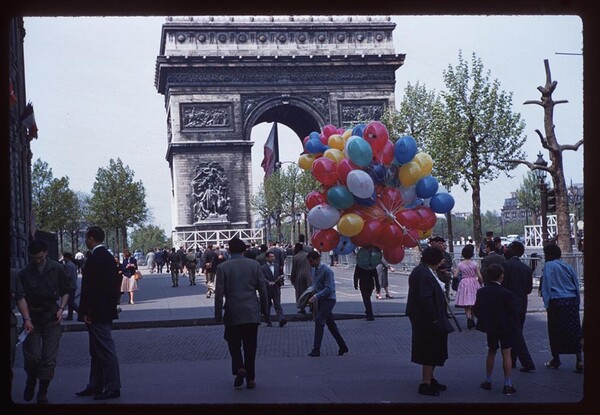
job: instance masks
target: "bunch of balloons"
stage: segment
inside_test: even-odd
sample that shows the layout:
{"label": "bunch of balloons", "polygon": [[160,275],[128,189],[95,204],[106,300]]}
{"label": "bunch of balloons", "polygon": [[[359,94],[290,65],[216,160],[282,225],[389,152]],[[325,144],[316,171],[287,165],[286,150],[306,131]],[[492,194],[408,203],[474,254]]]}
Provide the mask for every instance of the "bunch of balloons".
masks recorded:
{"label": "bunch of balloons", "polygon": [[386,127],[380,121],[373,121],[366,124],[360,124],[350,129],[338,128],[332,125],[326,125],[321,132],[312,132],[304,140],[304,151],[298,161],[300,167],[309,172],[322,185],[305,196],[309,222],[316,230],[311,237],[313,246],[322,251],[333,251],[339,254],[348,254],[358,247],[357,264],[363,268],[372,269],[381,262],[382,256],[389,264],[396,264],[402,261],[405,248],[418,246],[419,240],[429,236],[436,222],[436,213],[447,213],[454,207],[454,198],[439,188],[438,181],[432,176],[433,160],[428,154],[418,150],[417,145],[413,137],[407,135],[399,138],[395,143],[390,140]]}

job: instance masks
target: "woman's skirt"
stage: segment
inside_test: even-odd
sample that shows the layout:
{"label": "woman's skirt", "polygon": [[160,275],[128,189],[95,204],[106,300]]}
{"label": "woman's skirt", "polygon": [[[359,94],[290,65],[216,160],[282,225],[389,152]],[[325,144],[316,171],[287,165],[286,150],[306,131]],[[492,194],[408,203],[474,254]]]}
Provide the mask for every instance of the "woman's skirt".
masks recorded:
{"label": "woman's skirt", "polygon": [[581,346],[580,342],[582,334],[579,312],[579,300],[575,297],[551,299],[547,311],[547,315],[548,333],[551,351],[552,355],[561,354],[573,354],[581,352]]}
{"label": "woman's skirt", "polygon": [[128,278],[128,277],[123,276],[121,288],[121,292],[130,292],[135,291],[139,288],[138,287],[137,281],[134,276]]}

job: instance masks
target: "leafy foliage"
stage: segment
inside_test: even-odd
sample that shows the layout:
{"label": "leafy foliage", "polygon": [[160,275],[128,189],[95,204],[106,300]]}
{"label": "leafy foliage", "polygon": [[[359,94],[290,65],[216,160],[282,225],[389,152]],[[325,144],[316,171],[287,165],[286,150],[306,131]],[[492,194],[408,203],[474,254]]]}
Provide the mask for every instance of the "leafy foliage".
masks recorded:
{"label": "leafy foliage", "polygon": [[132,248],[141,250],[146,253],[157,247],[162,247],[170,245],[163,229],[155,225],[146,225],[135,228],[131,234],[131,244]]}

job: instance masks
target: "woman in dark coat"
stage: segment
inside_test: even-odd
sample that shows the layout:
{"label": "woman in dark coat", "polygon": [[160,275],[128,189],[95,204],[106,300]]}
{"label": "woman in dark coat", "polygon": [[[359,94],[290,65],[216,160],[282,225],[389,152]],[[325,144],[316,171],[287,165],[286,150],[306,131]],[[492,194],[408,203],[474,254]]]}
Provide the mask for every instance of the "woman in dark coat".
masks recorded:
{"label": "woman in dark coat", "polygon": [[410,319],[412,330],[412,340],[411,361],[418,364],[422,365],[422,380],[418,390],[419,394],[438,396],[439,392],[447,389],[446,385],[441,384],[432,376],[436,366],[443,366],[448,357],[447,344],[448,333],[454,331],[448,320],[446,301],[442,285],[436,275],[436,270],[444,258],[442,250],[428,246],[422,251],[421,263],[414,268],[409,277],[409,284],[406,309],[406,314]]}

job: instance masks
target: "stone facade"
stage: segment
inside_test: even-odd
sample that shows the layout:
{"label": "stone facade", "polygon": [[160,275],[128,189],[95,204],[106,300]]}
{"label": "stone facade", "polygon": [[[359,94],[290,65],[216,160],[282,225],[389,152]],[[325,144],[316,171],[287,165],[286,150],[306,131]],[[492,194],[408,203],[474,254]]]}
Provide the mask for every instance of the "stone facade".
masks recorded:
{"label": "stone facade", "polygon": [[[394,105],[395,71],[404,63],[404,56],[394,53],[392,34],[395,24],[386,16],[203,16],[176,19],[170,18],[163,24],[160,49],[156,64],[155,85],[159,93],[164,94],[167,117],[167,156],[172,176],[172,218],[176,229],[238,228],[251,226],[250,198],[251,194],[251,131],[253,126],[263,122],[280,122],[291,128],[301,140],[312,131],[318,131],[326,124],[348,127],[362,121],[378,119],[386,108]],[[193,205],[199,198],[192,193],[192,183],[198,164],[216,162],[226,173],[228,181],[229,208],[225,217],[220,213],[199,221]]]}

